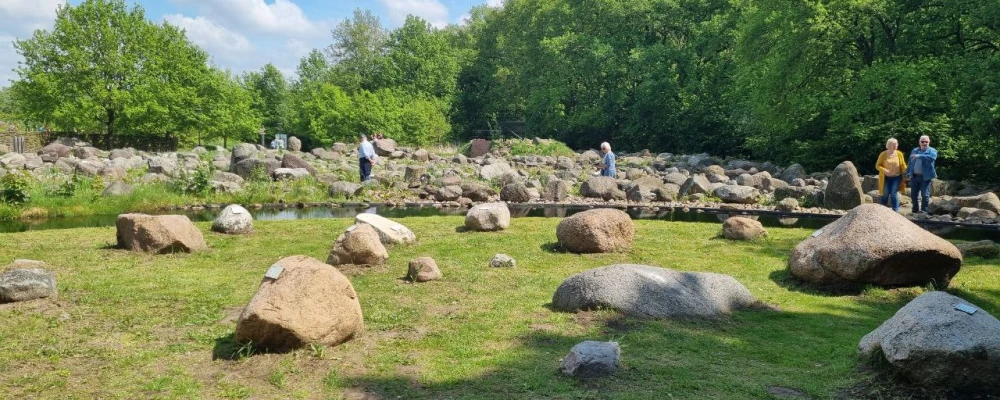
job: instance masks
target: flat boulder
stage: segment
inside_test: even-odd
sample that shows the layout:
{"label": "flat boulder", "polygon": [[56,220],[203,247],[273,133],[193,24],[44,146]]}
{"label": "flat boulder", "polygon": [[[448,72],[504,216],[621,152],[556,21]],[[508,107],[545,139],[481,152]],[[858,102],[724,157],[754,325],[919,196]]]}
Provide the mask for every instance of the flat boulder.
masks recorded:
{"label": "flat boulder", "polygon": [[749,204],[757,203],[761,197],[760,191],[756,188],[748,186],[728,185],[723,185],[714,190],[714,194],[726,203]]}
{"label": "flat boulder", "polygon": [[836,221],[826,226],[796,246],[789,259],[789,266],[792,274],[804,280],[817,284],[841,286],[856,286],[870,284],[892,287],[905,286],[921,286],[931,283],[944,288],[960,269],[963,257],[953,244],[925,230],[889,208],[875,204],[865,204],[855,208]]}
{"label": "flat boulder", "polygon": [[253,231],[253,217],[245,208],[237,204],[231,204],[224,208],[214,222],[212,226],[212,231],[229,234],[245,234]]}
{"label": "flat boulder", "polygon": [[507,229],[510,225],[511,219],[510,212],[506,204],[497,202],[499,203],[490,203],[480,204],[473,207],[467,212],[465,220],[465,227],[472,231],[495,231]]}
{"label": "flat boulder", "polygon": [[381,139],[373,141],[373,147],[377,155],[383,157],[387,157],[397,150],[397,143],[392,139]]}
{"label": "flat boulder", "polygon": [[355,218],[355,222],[369,225],[376,231],[382,244],[388,245],[397,244],[406,244],[416,242],[416,235],[407,227],[399,223],[373,213],[360,213]]}
{"label": "flat boulder", "polygon": [[723,224],[723,235],[726,239],[737,240],[755,240],[767,236],[767,231],[759,221],[750,218],[742,217],[729,217]]}
{"label": "flat boulder", "polygon": [[337,181],[329,184],[328,192],[331,197],[339,197],[350,198],[356,196],[361,192],[362,186],[351,182],[341,181]]}
{"label": "flat boulder", "polygon": [[0,273],[0,303],[25,301],[56,296],[57,292],[55,274],[46,269],[47,265],[39,261],[18,259],[4,268],[4,272]]}
{"label": "flat boulder", "polygon": [[563,360],[561,370],[565,375],[581,378],[593,378],[611,375],[615,374],[618,370],[620,362],[620,345],[616,342],[584,341],[574,346]]}
{"label": "flat boulder", "polygon": [[310,344],[333,346],[350,340],[363,331],[363,318],[358,296],[349,280],[338,269],[307,256],[295,255],[280,260],[274,265],[283,269],[276,279],[265,277],[240,316],[236,327],[235,338],[238,343],[251,343],[257,348],[276,352],[292,350]]}
{"label": "flat boulder", "polygon": [[207,249],[208,247],[200,230],[185,215],[166,215],[122,214],[116,218],[117,242],[119,247],[128,250],[146,252],[159,254],[177,252],[192,252]]}
{"label": "flat boulder", "polygon": [[559,243],[570,252],[579,253],[594,253],[623,252],[631,249],[635,231],[633,223],[628,214],[623,211],[615,209],[593,209],[577,213],[564,219],[558,224],[556,233]]}
{"label": "flat boulder", "polygon": [[730,314],[735,310],[756,306],[758,302],[748,289],[731,276],[704,272],[682,272],[644,265],[628,264],[618,264],[584,271],[566,279],[555,292],[552,301],[554,309],[571,312],[599,308],[610,308],[633,317],[655,319],[666,318],[717,317]]}
{"label": "flat boulder", "polygon": [[[960,298],[941,291],[931,291],[914,299],[876,329],[862,338],[858,346],[858,353],[880,361],[909,381],[924,386],[992,391],[1000,391],[1000,321],[982,309]],[[955,308],[960,306],[976,310],[971,314]]]}
{"label": "flat boulder", "polygon": [[356,224],[347,228],[336,240],[327,260],[327,264],[334,265],[350,264],[355,265],[382,265],[388,258],[388,252],[379,239],[378,233],[368,224]]}
{"label": "flat boulder", "polygon": [[626,199],[626,193],[618,188],[617,182],[614,178],[603,176],[596,176],[588,179],[581,185],[580,192],[583,197],[592,198],[599,198],[605,200],[622,200]]}
{"label": "flat boulder", "polygon": [[298,168],[305,169],[309,174],[314,176],[317,174],[317,170],[308,162],[303,159],[297,155],[292,153],[285,153],[282,158],[281,163],[281,168]]}

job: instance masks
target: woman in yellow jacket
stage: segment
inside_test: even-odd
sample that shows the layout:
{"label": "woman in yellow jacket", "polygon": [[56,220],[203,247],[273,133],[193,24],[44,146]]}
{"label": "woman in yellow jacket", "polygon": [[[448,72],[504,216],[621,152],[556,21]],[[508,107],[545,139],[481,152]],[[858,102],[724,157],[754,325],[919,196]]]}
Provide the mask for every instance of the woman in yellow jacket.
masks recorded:
{"label": "woman in yellow jacket", "polygon": [[880,204],[890,206],[894,211],[899,212],[899,202],[898,193],[905,193],[905,183],[902,177],[903,172],[907,170],[906,158],[902,152],[897,150],[898,142],[895,138],[890,138],[886,144],[886,151],[880,153],[876,166],[879,173]]}

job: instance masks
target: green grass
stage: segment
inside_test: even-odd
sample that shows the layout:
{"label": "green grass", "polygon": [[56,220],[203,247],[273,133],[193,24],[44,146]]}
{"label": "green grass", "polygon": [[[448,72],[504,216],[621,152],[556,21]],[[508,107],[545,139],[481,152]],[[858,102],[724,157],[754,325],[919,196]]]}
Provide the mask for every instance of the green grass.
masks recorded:
{"label": "green grass", "polygon": [[[626,254],[576,255],[551,251],[558,219],[518,218],[507,232],[457,233],[462,217],[416,217],[398,219],[418,234],[418,244],[392,248],[388,265],[349,273],[363,308],[366,332],[346,344],[330,348],[308,347],[286,354],[261,354],[232,340],[236,317],[255,291],[266,268],[282,257],[301,253],[324,261],[334,239],[353,221],[343,219],[256,222],[256,232],[247,236],[226,236],[208,232],[208,223],[198,224],[212,249],[200,253],[153,256],[114,249],[114,228],[93,228],[0,234],[0,264],[19,257],[47,261],[58,276],[59,299],[0,305],[0,399],[46,398],[357,398],[371,392],[381,398],[574,398],[599,399],[702,398],[725,399],[767,398],[770,385],[794,388],[813,398],[833,398],[846,391],[891,399],[896,389],[871,377],[855,354],[858,341],[924,288],[890,290],[871,288],[854,295],[822,293],[797,283],[787,275],[786,258],[792,247],[810,234],[810,230],[771,228],[769,238],[752,244],[718,239],[719,224],[637,220],[635,248]],[[563,313],[549,309],[552,294],[566,276],[591,268],[622,262],[642,263],[688,271],[709,271],[732,275],[763,301],[781,309],[744,311],[722,320],[648,321],[622,318],[610,311]],[[573,345],[584,340],[616,340],[622,345],[623,369],[612,377],[587,382],[565,377],[558,372],[559,361]],[[1000,264],[969,258],[948,290],[1000,316]],[[410,258],[432,255],[445,275],[440,281],[414,285],[403,280]],[[492,269],[486,266],[495,253],[507,253],[518,261],[514,269]]]}

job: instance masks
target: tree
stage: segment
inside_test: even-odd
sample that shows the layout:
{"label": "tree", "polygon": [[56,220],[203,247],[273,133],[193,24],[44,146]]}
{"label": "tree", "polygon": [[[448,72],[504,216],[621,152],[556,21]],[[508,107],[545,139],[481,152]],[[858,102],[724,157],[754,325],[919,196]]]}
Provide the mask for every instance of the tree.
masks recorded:
{"label": "tree", "polygon": [[387,67],[383,74],[381,87],[402,89],[411,94],[420,94],[440,99],[450,103],[455,95],[459,68],[458,54],[449,42],[446,32],[436,30],[426,21],[412,15],[407,17],[403,26],[391,33],[387,45]]}
{"label": "tree", "polygon": [[334,43],[327,48],[327,53],[330,57],[334,65],[334,84],[346,89],[350,93],[363,89],[374,90],[384,67],[385,46],[388,39],[388,33],[382,26],[378,17],[369,10],[355,9],[352,18],[341,22],[331,31]]}
{"label": "tree", "polygon": [[200,112],[198,124],[198,129],[204,132],[206,138],[222,138],[224,147],[228,147],[228,139],[253,142],[262,118],[252,108],[252,94],[241,85],[229,71],[223,71],[212,68],[209,81],[203,86],[200,95],[204,101],[199,107]]}
{"label": "tree", "polygon": [[289,88],[284,76],[273,64],[268,63],[258,72],[249,72],[244,75],[243,82],[245,86],[252,94],[252,107],[262,118],[263,127],[270,132],[279,133],[284,132],[289,118],[289,109],[287,104]]}
{"label": "tree", "polygon": [[67,4],[58,6],[53,31],[37,30],[30,39],[15,41],[15,47],[25,60],[17,70],[20,78],[13,85],[18,101],[27,117],[58,129],[100,130],[112,135],[120,130],[164,133],[191,129],[196,120],[192,116],[192,104],[197,101],[198,84],[207,73],[206,54],[189,42],[181,31],[167,24],[157,25],[146,20],[143,9],[138,6],[128,9],[123,0],[86,0],[75,6]]}

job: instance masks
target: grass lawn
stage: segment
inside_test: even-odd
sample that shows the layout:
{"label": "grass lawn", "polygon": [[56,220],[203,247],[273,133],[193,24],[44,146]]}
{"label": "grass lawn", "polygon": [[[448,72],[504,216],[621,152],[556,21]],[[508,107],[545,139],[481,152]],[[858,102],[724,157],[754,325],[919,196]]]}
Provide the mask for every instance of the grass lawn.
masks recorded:
{"label": "grass lawn", "polygon": [[[894,397],[899,390],[866,373],[854,352],[860,339],[924,289],[871,289],[855,294],[830,294],[811,290],[791,279],[786,268],[787,254],[810,230],[770,228],[770,239],[755,243],[737,243],[718,238],[721,224],[637,220],[635,247],[627,254],[577,255],[553,251],[557,218],[517,218],[509,230],[496,233],[457,232],[463,217],[417,217],[397,219],[418,234],[418,244],[391,249],[388,266],[346,271],[360,296],[367,331],[351,342],[333,348],[311,347],[285,354],[255,354],[233,342],[234,323],[270,265],[286,255],[305,254],[324,261],[336,236],[353,221],[344,219],[257,222],[254,235],[228,236],[208,232],[209,223],[199,223],[211,248],[203,253],[153,256],[114,249],[115,228],[91,228],[0,234],[0,266],[18,257],[47,261],[58,276],[59,299],[0,305],[0,399],[49,398],[476,398],[519,399],[536,398],[729,399],[770,398],[769,387],[791,388],[813,398]],[[616,263],[640,263],[686,271],[709,271],[732,275],[763,301],[781,309],[742,311],[724,320],[646,321],[623,318],[608,310],[568,314],[547,307],[558,284],[575,272]],[[621,343],[623,369],[613,377],[581,382],[558,373],[561,357],[582,340],[613,340]],[[1000,316],[1000,263],[969,258],[948,291]],[[416,285],[403,281],[409,259],[432,255],[445,275],[443,280]],[[518,261],[514,269],[492,269],[486,266],[495,253],[507,253]]]}

